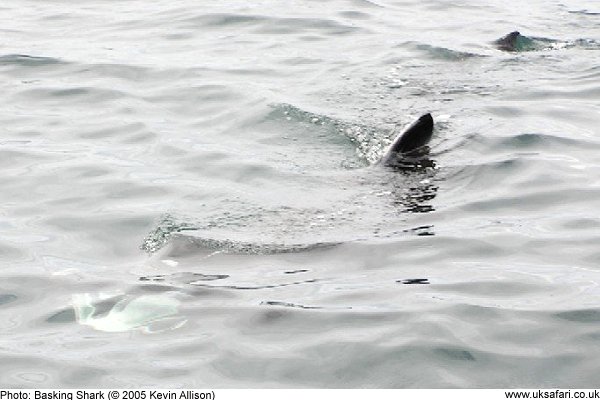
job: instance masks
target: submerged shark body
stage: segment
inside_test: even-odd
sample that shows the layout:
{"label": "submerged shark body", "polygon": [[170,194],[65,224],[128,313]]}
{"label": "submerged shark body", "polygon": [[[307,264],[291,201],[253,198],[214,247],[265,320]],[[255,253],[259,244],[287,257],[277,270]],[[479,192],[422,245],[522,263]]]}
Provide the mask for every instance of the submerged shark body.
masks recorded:
{"label": "submerged shark body", "polygon": [[432,116],[428,113],[423,115],[400,133],[394,140],[378,164],[401,169],[414,169],[420,167],[433,166],[433,162],[427,158],[429,149],[427,146],[432,137],[434,124]]}

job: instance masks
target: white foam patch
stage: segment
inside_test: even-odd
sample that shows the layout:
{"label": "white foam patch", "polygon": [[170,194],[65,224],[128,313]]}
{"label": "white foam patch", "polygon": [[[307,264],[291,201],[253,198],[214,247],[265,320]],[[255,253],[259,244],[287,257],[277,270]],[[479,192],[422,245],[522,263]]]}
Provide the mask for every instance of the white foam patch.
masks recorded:
{"label": "white foam patch", "polygon": [[[131,298],[126,298],[117,302],[106,315],[96,316],[96,306],[93,301],[106,299],[107,295],[101,294],[95,296],[87,293],[72,296],[72,300],[77,322],[97,330],[107,332],[123,332],[140,329],[146,332],[152,332],[176,329],[187,321],[181,317],[176,318],[180,301],[174,298],[169,294],[147,295]],[[160,329],[154,328],[160,324]]]}

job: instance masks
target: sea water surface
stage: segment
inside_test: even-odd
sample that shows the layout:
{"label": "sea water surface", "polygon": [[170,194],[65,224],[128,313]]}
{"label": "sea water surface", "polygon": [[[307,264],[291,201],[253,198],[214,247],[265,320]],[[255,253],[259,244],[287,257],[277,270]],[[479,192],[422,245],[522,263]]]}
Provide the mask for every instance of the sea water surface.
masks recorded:
{"label": "sea water surface", "polygon": [[[0,6],[0,387],[178,387],[397,388],[596,387],[600,386],[600,3],[589,0],[460,0],[204,1],[14,0]],[[426,111],[437,121],[430,156],[436,167],[410,171],[395,171],[374,165],[396,132]],[[497,50],[492,41],[516,29],[539,45],[513,52]]]}

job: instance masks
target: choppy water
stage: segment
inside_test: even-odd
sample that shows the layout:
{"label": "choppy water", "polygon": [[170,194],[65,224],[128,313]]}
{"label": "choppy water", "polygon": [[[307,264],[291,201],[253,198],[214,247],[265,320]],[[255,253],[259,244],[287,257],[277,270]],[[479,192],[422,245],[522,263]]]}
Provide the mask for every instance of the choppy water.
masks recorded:
{"label": "choppy water", "polygon": [[[328,1],[87,1],[80,4],[56,0],[5,2],[0,8],[0,167],[0,364],[0,387],[532,387],[598,387],[600,383],[600,141],[600,7],[595,1]],[[406,173],[372,166],[396,131],[423,112],[432,112],[437,123],[431,153],[437,168]],[[491,42],[515,29],[537,44],[511,53],[495,49]]]}

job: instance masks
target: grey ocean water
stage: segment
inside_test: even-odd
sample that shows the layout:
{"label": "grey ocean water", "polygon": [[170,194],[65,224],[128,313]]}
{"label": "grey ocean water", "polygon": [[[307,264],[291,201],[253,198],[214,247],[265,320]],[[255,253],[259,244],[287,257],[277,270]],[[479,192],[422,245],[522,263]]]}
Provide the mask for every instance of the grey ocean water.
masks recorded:
{"label": "grey ocean water", "polygon": [[[372,387],[376,388],[499,387],[599,387],[600,377],[600,4],[591,0],[469,0],[195,1],[17,0],[0,4],[0,387]],[[396,172],[372,165],[400,127],[427,111],[437,120],[430,153],[437,167],[410,172]],[[490,43],[515,29],[542,44],[531,51],[503,52]]]}

